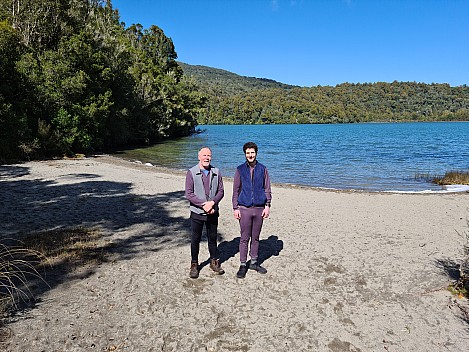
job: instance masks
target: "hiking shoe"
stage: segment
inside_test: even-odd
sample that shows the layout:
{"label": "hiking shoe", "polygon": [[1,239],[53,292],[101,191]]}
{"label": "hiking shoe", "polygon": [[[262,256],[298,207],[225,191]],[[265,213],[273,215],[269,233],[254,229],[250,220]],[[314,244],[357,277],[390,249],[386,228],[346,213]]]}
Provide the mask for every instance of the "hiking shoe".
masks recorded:
{"label": "hiking shoe", "polygon": [[221,275],[225,273],[225,272],[221,267],[219,261],[219,259],[211,259],[210,263],[210,267],[213,271],[219,275]]}
{"label": "hiking shoe", "polygon": [[244,278],[246,276],[247,270],[247,266],[245,265],[241,265],[236,275],[238,279],[239,278]]}
{"label": "hiking shoe", "polygon": [[190,274],[190,278],[194,278],[192,279],[198,278],[199,274],[198,263],[191,263]]}
{"label": "hiking shoe", "polygon": [[267,272],[267,270],[259,264],[256,262],[257,263],[252,263],[249,265],[249,269],[252,270],[254,270],[261,274],[266,274]]}

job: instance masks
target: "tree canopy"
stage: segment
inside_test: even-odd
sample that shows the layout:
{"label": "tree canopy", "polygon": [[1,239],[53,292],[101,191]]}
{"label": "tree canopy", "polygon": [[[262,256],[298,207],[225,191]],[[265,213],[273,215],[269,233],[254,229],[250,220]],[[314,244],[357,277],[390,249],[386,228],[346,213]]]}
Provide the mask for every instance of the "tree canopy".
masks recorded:
{"label": "tree canopy", "polygon": [[112,7],[111,1],[93,0],[0,0],[0,160],[101,151],[131,144],[151,143],[166,136],[182,136],[190,134],[196,125],[195,119],[204,103],[204,98],[198,91],[194,81],[186,76],[176,61],[177,55],[172,40],[165,35],[162,29],[154,25],[147,29],[136,23],[127,28],[120,21],[118,10]]}

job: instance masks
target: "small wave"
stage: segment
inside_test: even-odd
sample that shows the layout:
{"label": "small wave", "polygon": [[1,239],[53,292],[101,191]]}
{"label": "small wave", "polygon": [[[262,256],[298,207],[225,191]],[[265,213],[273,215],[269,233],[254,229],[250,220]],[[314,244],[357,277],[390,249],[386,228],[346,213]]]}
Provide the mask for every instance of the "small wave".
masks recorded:
{"label": "small wave", "polygon": [[405,193],[426,194],[431,194],[452,193],[456,193],[469,192],[469,185],[446,185],[441,187],[443,188],[439,190],[432,190],[410,191],[385,191],[383,192],[394,193]]}
{"label": "small wave", "polygon": [[447,186],[443,186],[444,190],[448,191],[449,192],[469,192],[469,185],[445,185]]}

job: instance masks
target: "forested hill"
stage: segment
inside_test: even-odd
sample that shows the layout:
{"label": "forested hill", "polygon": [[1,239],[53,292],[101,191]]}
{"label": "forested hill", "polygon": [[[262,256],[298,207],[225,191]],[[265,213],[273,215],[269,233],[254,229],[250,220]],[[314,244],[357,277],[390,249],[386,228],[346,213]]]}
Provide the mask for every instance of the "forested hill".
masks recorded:
{"label": "forested hill", "polygon": [[223,92],[225,94],[235,94],[241,92],[246,92],[258,89],[267,89],[278,88],[287,89],[295,87],[295,86],[284,84],[270,79],[241,76],[225,70],[199,65],[191,65],[178,61],[178,64],[182,67],[185,74],[189,76],[193,76],[201,86],[209,86],[214,87],[218,86]]}
{"label": "forested hill", "polygon": [[462,121],[469,120],[469,89],[467,85],[452,87],[447,84],[429,84],[409,82],[344,83],[333,87],[329,86],[301,87],[288,85],[264,78],[245,77],[227,71],[205,66],[194,66],[179,62],[186,76],[191,76],[195,80],[201,91],[207,98],[206,106],[198,116],[198,122],[202,124],[242,124],[265,123],[338,123],[388,121]]}

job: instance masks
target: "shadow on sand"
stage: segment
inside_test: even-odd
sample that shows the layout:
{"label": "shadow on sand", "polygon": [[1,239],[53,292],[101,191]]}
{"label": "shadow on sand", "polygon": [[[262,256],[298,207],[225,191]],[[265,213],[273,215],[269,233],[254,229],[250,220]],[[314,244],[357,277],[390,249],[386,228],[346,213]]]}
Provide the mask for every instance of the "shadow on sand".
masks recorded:
{"label": "shadow on sand", "polygon": [[[259,245],[259,256],[258,261],[260,265],[273,256],[278,256],[283,248],[283,241],[279,240],[278,236],[274,235],[270,235],[267,239],[260,240]],[[220,263],[223,263],[235,257],[239,250],[240,237],[237,237],[230,241],[222,241],[218,247],[220,255]],[[198,266],[202,268],[210,263],[210,259],[207,259]]]}
{"label": "shadow on sand", "polygon": [[[23,178],[30,173],[29,167],[14,165],[0,165],[0,173],[0,242],[6,245],[23,240],[31,235],[44,233],[51,236],[58,231],[68,231],[75,228],[96,229],[102,233],[100,244],[97,249],[105,259],[101,262],[89,261],[77,272],[63,262],[47,269],[45,282],[39,281],[34,283],[34,297],[39,300],[41,294],[65,281],[85,278],[95,273],[98,266],[108,258],[113,261],[129,260],[135,257],[177,246],[190,244],[189,223],[188,217],[174,216],[174,207],[187,207],[183,190],[157,194],[136,195],[132,193],[133,184],[129,182],[113,182],[103,179],[101,175],[90,173],[71,173],[62,175],[56,179],[29,179]],[[34,301],[24,303],[28,306],[34,305]]]}

